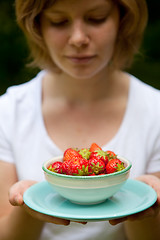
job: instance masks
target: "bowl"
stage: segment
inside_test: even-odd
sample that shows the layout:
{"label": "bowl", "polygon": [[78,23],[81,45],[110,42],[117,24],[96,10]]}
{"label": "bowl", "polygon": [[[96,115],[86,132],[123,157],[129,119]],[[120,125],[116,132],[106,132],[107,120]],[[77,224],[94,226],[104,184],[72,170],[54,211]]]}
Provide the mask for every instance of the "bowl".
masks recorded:
{"label": "bowl", "polygon": [[121,171],[109,174],[92,176],[76,176],[61,174],[56,173],[49,170],[47,168],[50,164],[56,161],[62,161],[62,156],[56,157],[47,161],[43,164],[42,168],[44,172],[45,178],[53,189],[63,197],[72,202],[78,204],[85,205],[96,204],[100,203],[113,196],[117,192],[118,192],[129,176],[131,166],[132,166],[130,161],[123,157],[119,156],[118,157],[124,164],[125,168]]}

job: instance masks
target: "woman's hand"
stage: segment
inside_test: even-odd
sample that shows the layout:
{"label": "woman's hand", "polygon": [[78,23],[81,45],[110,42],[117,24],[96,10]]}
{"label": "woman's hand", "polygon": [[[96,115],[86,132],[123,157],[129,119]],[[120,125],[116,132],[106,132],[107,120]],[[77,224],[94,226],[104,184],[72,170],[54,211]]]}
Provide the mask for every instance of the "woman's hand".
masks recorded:
{"label": "woman's hand", "polygon": [[135,180],[137,180],[141,181],[147,184],[153,188],[156,191],[157,195],[157,200],[155,204],[149,208],[143,211],[132,215],[117,219],[114,219],[109,221],[111,225],[115,225],[121,222],[123,222],[127,220],[131,221],[140,220],[150,217],[154,217],[158,215],[160,212],[160,179],[157,177],[153,175],[146,175],[148,174],[140,176]]}
{"label": "woman's hand", "polygon": [[59,218],[58,218],[40,213],[33,210],[26,205],[23,200],[23,195],[26,190],[31,186],[37,182],[35,181],[27,180],[23,180],[16,183],[10,188],[9,193],[9,199],[10,203],[14,206],[19,206],[23,208],[23,209],[33,217],[39,220],[46,222],[48,222],[60,225],[69,225],[71,221]]}

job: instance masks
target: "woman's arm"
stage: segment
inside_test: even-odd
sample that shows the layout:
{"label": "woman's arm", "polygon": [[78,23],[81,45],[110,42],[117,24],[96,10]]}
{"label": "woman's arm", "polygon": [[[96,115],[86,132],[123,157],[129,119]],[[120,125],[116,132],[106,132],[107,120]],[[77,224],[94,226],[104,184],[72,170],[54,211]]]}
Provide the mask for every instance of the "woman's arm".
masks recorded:
{"label": "woman's arm", "polygon": [[160,177],[160,172],[150,175],[146,175],[140,176],[140,177],[136,179],[144,182],[152,187],[157,193],[157,201],[153,206],[148,209],[144,211],[130,216],[125,218],[110,221],[111,224],[114,225],[124,221],[125,229],[127,237],[128,240],[143,240],[141,239],[150,240],[159,240],[160,238]]}
{"label": "woman's arm", "polygon": [[[26,189],[30,186],[36,182],[32,181],[23,181],[17,182],[17,178],[16,171],[14,164],[7,163],[0,160],[0,219],[0,240],[26,240],[30,239],[31,240],[35,240],[39,239],[40,234],[44,224],[44,222],[51,222],[56,224],[67,225],[69,224],[69,221],[41,214],[34,211],[30,209],[24,204],[23,199],[23,194]],[[9,192],[9,197],[7,196]]]}

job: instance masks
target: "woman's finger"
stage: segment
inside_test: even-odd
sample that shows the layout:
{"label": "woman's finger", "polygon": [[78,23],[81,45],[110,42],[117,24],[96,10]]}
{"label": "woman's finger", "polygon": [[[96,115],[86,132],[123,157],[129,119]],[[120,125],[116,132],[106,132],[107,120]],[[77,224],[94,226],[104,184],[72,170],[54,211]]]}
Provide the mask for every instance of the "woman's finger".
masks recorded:
{"label": "woman's finger", "polygon": [[25,211],[33,217],[41,221],[46,222],[53,223],[59,225],[64,225],[66,226],[70,224],[70,220],[63,219],[48,215],[44,214],[41,213],[34,210],[30,208],[25,204],[22,207]]}
{"label": "woman's finger", "polygon": [[10,189],[8,195],[9,193],[9,203],[10,201],[11,205],[16,206],[22,206],[24,202],[23,201],[23,195],[26,190],[31,186],[36,183],[36,181],[28,180],[23,180],[21,181],[20,181],[14,184]]}

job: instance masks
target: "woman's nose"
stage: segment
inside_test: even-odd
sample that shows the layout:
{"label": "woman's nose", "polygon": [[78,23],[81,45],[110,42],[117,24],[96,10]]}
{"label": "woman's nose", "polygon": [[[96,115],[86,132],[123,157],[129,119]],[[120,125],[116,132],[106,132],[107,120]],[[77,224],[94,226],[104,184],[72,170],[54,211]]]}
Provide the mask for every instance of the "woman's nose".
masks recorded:
{"label": "woman's nose", "polygon": [[72,27],[71,32],[69,38],[69,44],[71,45],[79,48],[80,47],[88,45],[89,41],[89,38],[87,30],[84,25],[84,24],[80,22],[75,24]]}

